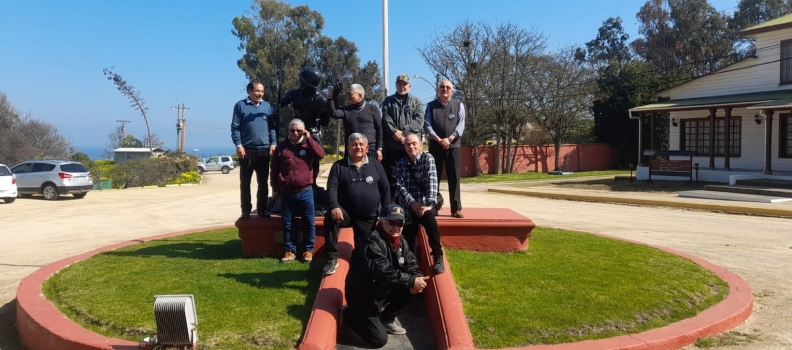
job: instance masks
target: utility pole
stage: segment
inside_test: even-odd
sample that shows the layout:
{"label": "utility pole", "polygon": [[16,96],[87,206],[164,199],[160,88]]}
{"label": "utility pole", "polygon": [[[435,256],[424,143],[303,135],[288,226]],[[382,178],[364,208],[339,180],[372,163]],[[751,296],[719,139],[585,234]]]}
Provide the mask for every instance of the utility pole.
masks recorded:
{"label": "utility pole", "polygon": [[120,129],[121,132],[119,141],[120,143],[123,139],[125,135],[125,125],[131,122],[128,120],[117,120],[116,122],[120,123],[121,124]]}
{"label": "utility pole", "polygon": [[184,111],[190,109],[185,107],[183,102],[180,106],[178,105],[175,107],[171,107],[172,109],[176,109],[177,113],[177,119],[176,128],[177,134],[176,145],[176,149],[184,151],[184,140],[185,142],[184,131],[185,124]]}

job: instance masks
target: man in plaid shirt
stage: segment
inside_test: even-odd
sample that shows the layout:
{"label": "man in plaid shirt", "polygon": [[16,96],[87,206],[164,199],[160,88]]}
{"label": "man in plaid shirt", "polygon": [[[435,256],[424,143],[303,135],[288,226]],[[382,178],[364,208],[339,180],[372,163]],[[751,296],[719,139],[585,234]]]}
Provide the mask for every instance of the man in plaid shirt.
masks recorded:
{"label": "man in plaid shirt", "polygon": [[436,216],[437,195],[438,191],[437,180],[438,176],[434,159],[431,154],[423,153],[423,145],[417,134],[408,134],[405,138],[404,146],[408,156],[398,161],[396,168],[396,177],[399,205],[406,210],[403,234],[410,247],[415,247],[416,238],[418,231],[419,225],[423,225],[428,237],[431,252],[434,262],[432,267],[436,274],[444,273],[443,253]]}

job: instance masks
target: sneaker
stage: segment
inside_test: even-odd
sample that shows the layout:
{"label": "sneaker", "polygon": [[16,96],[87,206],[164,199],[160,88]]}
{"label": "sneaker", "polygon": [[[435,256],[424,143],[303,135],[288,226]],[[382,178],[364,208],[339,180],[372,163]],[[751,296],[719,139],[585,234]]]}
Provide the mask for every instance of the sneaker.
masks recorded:
{"label": "sneaker", "polygon": [[295,260],[296,256],[294,252],[287,251],[286,253],[285,251],[284,257],[280,260],[282,264],[283,263],[289,263]]}
{"label": "sneaker", "polygon": [[242,212],[241,216],[239,217],[242,219],[249,219],[250,217],[250,212]]}
{"label": "sneaker", "polygon": [[434,262],[432,266],[433,270],[434,270],[435,274],[440,274],[444,272],[444,264],[443,257],[441,254],[440,256],[436,256],[433,258]]}
{"label": "sneaker", "polygon": [[257,210],[257,216],[260,218],[269,218],[272,216],[265,210]]}
{"label": "sneaker", "polygon": [[323,275],[328,276],[326,275],[331,275],[335,273],[337,266],[338,268],[338,263],[337,259],[332,259],[328,260],[323,269]]}
{"label": "sneaker", "polygon": [[406,329],[403,328],[398,325],[394,321],[386,324],[382,324],[388,334],[399,335],[407,334],[406,333]]}
{"label": "sneaker", "polygon": [[313,257],[313,253],[309,251],[305,251],[302,255],[303,261],[309,263],[307,262],[311,262]]}

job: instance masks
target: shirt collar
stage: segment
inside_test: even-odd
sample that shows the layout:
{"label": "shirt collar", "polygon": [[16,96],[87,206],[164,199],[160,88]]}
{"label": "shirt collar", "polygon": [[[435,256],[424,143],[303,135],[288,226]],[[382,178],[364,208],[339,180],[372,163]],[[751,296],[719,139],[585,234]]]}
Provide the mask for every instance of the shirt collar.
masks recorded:
{"label": "shirt collar", "polygon": [[246,99],[246,103],[250,105],[259,106],[263,100],[257,104],[253,103],[250,99],[249,97],[247,98]]}
{"label": "shirt collar", "polygon": [[[355,166],[354,162],[350,159],[352,158],[348,156],[347,158],[348,164],[348,165],[353,166]],[[368,164],[369,162],[367,155],[365,155],[363,161],[362,165]]]}

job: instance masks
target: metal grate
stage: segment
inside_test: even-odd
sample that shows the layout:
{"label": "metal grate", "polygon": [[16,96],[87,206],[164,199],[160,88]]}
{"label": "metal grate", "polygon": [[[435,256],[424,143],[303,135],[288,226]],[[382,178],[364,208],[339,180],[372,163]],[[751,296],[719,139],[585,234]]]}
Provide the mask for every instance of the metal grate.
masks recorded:
{"label": "metal grate", "polygon": [[158,295],[154,297],[154,311],[157,330],[157,343],[163,345],[194,345],[198,343],[197,330],[197,317],[195,309],[195,304],[193,295]]}

